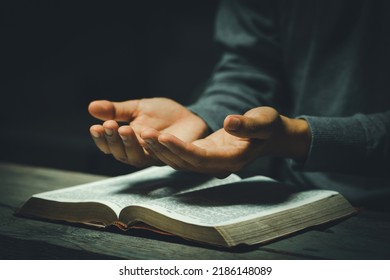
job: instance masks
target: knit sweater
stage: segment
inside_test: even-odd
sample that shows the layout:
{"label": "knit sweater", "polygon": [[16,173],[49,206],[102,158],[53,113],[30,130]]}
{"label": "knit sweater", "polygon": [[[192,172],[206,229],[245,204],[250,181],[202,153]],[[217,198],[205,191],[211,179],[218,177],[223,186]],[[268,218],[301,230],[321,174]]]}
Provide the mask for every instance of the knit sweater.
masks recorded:
{"label": "knit sweater", "polygon": [[285,159],[280,180],[301,185],[338,190],[353,202],[360,204],[390,197],[390,75],[389,67],[390,63],[390,1],[350,0],[323,1],[319,0],[296,1],[254,0],[228,0],[221,2],[216,20],[215,39],[221,53],[220,60],[201,98],[188,108],[205,120],[212,131],[222,127],[224,118],[229,114],[242,114],[252,108],[265,105],[275,107],[281,114],[295,118],[305,118],[308,122],[313,136],[307,160],[299,163]]}

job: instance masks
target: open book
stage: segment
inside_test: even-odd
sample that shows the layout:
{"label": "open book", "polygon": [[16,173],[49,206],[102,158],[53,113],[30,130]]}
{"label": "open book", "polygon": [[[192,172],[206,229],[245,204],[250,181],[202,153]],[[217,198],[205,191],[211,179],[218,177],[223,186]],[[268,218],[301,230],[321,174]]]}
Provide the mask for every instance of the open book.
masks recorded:
{"label": "open book", "polygon": [[250,245],[269,241],[312,226],[321,224],[351,215],[356,211],[344,197],[335,191],[319,190],[305,190],[279,183],[267,177],[257,176],[243,179],[233,174],[223,180],[197,174],[176,171],[168,167],[152,167],[134,173],[34,195],[19,209],[19,213],[24,216],[79,223],[103,227],[114,225],[124,229],[145,225],[151,228],[188,239],[219,246],[229,247],[244,244]]}

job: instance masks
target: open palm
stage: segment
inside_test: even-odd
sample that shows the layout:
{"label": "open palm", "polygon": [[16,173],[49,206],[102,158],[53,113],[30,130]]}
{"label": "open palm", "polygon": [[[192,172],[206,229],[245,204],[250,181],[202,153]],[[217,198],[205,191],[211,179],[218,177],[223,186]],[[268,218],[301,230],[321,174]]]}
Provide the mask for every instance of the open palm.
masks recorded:
{"label": "open palm", "polygon": [[[103,125],[94,125],[89,129],[98,148],[107,154],[111,154],[119,161],[135,166],[142,167],[159,164],[158,159],[143,149],[144,143],[140,135],[142,131],[148,128],[152,128],[160,132],[170,133],[185,141],[193,141],[205,135],[207,128],[206,124],[197,116],[181,105],[172,100],[165,98],[152,98],[148,99],[132,100],[122,102],[113,102],[102,100],[92,102],[88,108],[90,113],[95,117],[104,121]],[[126,125],[119,126],[118,122],[126,122]]]}
{"label": "open palm", "polygon": [[224,177],[240,169],[257,157],[258,153],[262,148],[263,141],[254,139],[236,137],[228,133],[222,128],[203,139],[197,140],[191,143],[187,143],[169,134],[162,134],[157,137],[148,137],[147,144],[159,158],[167,164],[179,169],[183,169],[193,171],[209,174],[219,177]]}

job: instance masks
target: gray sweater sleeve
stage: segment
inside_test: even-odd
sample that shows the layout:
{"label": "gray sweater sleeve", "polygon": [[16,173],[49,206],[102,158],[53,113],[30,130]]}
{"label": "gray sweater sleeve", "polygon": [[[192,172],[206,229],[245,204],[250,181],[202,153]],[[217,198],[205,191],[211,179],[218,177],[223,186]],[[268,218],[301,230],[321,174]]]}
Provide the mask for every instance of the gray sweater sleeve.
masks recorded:
{"label": "gray sweater sleeve", "polygon": [[276,25],[274,17],[275,10],[271,1],[241,0],[239,1],[221,1],[216,20],[215,39],[221,54],[220,60],[201,98],[196,103],[188,108],[204,119],[213,132],[222,127],[224,118],[230,114],[242,114],[252,108],[264,105],[276,106],[280,85],[279,78],[282,72],[280,47],[276,30]]}
{"label": "gray sweater sleeve", "polygon": [[293,162],[293,167],[298,170],[305,171],[337,172],[386,177],[390,177],[390,111],[382,113],[370,114],[359,114],[349,117],[325,117],[301,116],[308,121],[312,134],[312,142],[307,160],[303,163]]}
{"label": "gray sweater sleeve", "polygon": [[[213,131],[222,127],[224,118],[229,114],[242,114],[252,108],[265,105],[274,107],[283,115],[300,115],[309,122],[312,134],[312,142],[307,160],[303,163],[292,162],[295,170],[310,172],[335,172],[390,177],[390,113],[385,105],[364,110],[358,109],[349,111],[347,118],[344,106],[338,113],[320,112],[313,108],[326,107],[322,103],[332,105],[331,97],[340,98],[339,94],[328,94],[341,89],[335,78],[326,83],[317,81],[318,77],[328,78],[333,76],[334,64],[325,62],[321,48],[316,55],[322,55],[315,60],[305,61],[307,52],[306,40],[293,40],[295,48],[288,47],[288,56],[282,46],[286,47],[286,38],[281,36],[280,26],[277,21],[280,11],[274,6],[277,1],[239,0],[226,0],[221,2],[216,22],[216,41],[221,51],[221,58],[202,97],[193,105],[188,108],[203,118]],[[291,87],[292,83],[284,76],[294,74],[293,80],[304,86],[288,90],[282,86]],[[306,67],[301,66],[315,64],[322,62],[321,67],[313,69],[311,76],[305,75]],[[300,72],[293,68],[286,72],[286,59],[291,62],[296,60],[297,67],[301,67]],[[307,110],[285,110],[294,105]],[[291,25],[288,21],[284,26],[284,32],[291,30]],[[302,9],[297,9],[294,20],[300,18]],[[310,92],[302,98],[296,95],[302,93],[306,89]],[[293,1],[287,1],[280,7],[284,8]],[[379,113],[367,114],[354,114],[361,112],[375,112]],[[303,28],[312,29],[305,21]],[[360,81],[354,75],[355,83],[361,85]],[[315,46],[323,46],[321,39]],[[325,88],[329,83],[335,87]],[[356,98],[357,102],[366,98]],[[299,39],[303,36],[299,31]],[[322,98],[317,96],[322,92]],[[367,94],[365,91],[358,94]],[[302,57],[297,56],[298,51]],[[332,75],[328,74],[330,68]],[[303,78],[299,77],[302,72]],[[330,25],[334,24],[331,20]]]}

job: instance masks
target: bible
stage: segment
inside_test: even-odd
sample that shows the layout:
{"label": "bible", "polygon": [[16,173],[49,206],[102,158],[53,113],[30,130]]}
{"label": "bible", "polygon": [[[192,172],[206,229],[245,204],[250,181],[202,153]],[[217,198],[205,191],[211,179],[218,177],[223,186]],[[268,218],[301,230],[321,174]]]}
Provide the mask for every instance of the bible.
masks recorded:
{"label": "bible", "polygon": [[273,240],[311,227],[347,217],[355,213],[355,208],[338,192],[327,190],[305,189],[280,183],[268,177],[256,176],[243,179],[234,174],[222,179],[213,178],[208,176],[179,171],[166,167],[152,167],[129,174],[101,180],[94,182],[36,194],[29,198],[18,211],[18,214],[28,217],[87,224],[92,226],[105,227],[114,225],[124,230],[135,228],[145,228],[199,242],[224,247],[231,247],[243,244],[251,245],[269,242]]}

